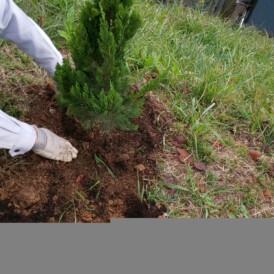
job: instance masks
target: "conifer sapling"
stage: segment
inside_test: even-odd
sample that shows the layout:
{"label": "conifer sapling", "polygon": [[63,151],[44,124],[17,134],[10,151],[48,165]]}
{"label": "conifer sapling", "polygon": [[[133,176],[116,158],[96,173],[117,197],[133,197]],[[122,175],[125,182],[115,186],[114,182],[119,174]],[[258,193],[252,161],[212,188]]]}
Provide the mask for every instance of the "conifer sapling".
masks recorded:
{"label": "conifer sapling", "polygon": [[129,71],[126,64],[125,57],[125,52],[127,44],[137,31],[141,24],[140,16],[136,12],[132,10],[132,0],[96,0],[92,1],[87,1],[82,7],[78,22],[72,30],[68,44],[73,62],[65,58],[62,65],[57,65],[55,77],[58,87],[59,93],[57,97],[60,104],[68,109],[68,114],[77,118],[84,127],[88,129],[96,125],[103,131],[109,131],[115,128],[126,130],[137,129],[136,125],[132,124],[132,119],[140,116],[143,103],[143,96],[138,95],[130,88],[129,79]]}

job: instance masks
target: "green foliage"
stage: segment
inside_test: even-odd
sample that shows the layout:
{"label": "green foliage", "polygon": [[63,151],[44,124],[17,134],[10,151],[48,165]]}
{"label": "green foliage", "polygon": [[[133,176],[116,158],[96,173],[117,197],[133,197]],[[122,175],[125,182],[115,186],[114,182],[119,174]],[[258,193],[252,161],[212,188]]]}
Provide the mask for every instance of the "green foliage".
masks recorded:
{"label": "green foliage", "polygon": [[115,128],[127,130],[135,129],[138,127],[130,122],[140,115],[143,102],[142,96],[133,92],[130,88],[129,81],[129,73],[125,59],[125,50],[128,42],[134,35],[142,23],[138,14],[132,10],[132,0],[96,0],[92,2],[88,0],[83,6],[79,18],[79,22],[73,29],[71,24],[66,30],[71,32],[66,37],[73,61],[65,60],[63,65],[58,65],[55,77],[60,92],[58,99],[63,106],[68,108],[68,113],[73,116],[77,117],[85,128],[89,128],[98,125],[102,131],[109,131]]}

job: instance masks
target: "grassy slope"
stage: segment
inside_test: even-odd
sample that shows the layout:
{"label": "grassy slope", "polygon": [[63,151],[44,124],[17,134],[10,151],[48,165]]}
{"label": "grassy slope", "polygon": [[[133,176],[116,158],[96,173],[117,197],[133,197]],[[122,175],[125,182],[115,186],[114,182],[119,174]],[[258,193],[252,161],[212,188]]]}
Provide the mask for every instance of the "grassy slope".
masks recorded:
{"label": "grassy slope", "polygon": [[[143,2],[137,5],[145,18],[143,30],[135,37],[130,54],[131,58],[139,61],[146,68],[168,71],[167,82],[163,85],[161,93],[163,97],[168,98],[169,105],[174,112],[184,133],[187,137],[187,143],[185,147],[197,160],[207,162],[208,168],[204,175],[194,171],[189,167],[182,172],[168,166],[166,172],[173,173],[181,183],[182,187],[175,196],[171,197],[160,187],[152,195],[166,201],[169,205],[171,215],[178,216],[212,216],[216,217],[253,216],[268,216],[274,213],[270,202],[265,203],[265,195],[269,189],[273,190],[273,177],[269,177],[268,172],[270,164],[273,160],[274,118],[274,81],[272,69],[274,58],[273,40],[251,28],[240,29],[217,18],[213,18],[199,12],[188,10],[176,5],[156,5]],[[250,145],[260,150],[265,146],[269,149],[256,164],[248,157],[247,150]],[[222,149],[216,149],[213,145],[216,141],[220,142]],[[187,95],[181,90],[188,90]]]}
{"label": "grassy slope", "polygon": [[[196,160],[207,163],[207,171],[198,173],[189,166],[159,159],[159,164],[163,174],[172,174],[179,182],[172,194],[163,187],[164,180],[155,182],[147,191],[148,198],[157,200],[168,205],[170,217],[269,217],[274,215],[272,200],[268,198],[267,191],[274,194],[273,177],[269,175],[269,169],[274,160],[273,148],[274,130],[274,79],[272,70],[274,58],[273,40],[251,28],[240,29],[217,18],[213,18],[199,12],[189,10],[177,5],[163,5],[150,1],[136,1],[136,9],[143,15],[144,25],[134,38],[129,48],[128,55],[129,66],[133,71],[134,81],[141,81],[144,73],[151,70],[167,71],[166,80],[158,91],[158,95],[167,102],[177,119],[176,126],[188,140],[184,146]],[[63,21],[72,4],[80,1],[66,0],[38,1],[34,0],[24,1],[17,0],[17,3],[41,25],[60,48],[65,44],[58,35],[57,30],[62,29]],[[252,161],[246,151],[251,146],[259,150],[265,149],[261,158],[256,162]],[[19,68],[23,83],[32,79],[31,75],[25,75],[20,68],[23,61],[14,58],[12,62]],[[166,150],[167,154],[173,148],[167,144]],[[213,147],[216,142],[220,144],[219,148]],[[5,69],[5,62],[1,64]]]}

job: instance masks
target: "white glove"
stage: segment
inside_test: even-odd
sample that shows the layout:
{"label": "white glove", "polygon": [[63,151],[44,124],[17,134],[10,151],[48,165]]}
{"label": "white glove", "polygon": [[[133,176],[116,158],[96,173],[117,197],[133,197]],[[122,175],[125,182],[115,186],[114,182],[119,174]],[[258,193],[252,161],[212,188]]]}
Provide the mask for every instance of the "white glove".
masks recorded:
{"label": "white glove", "polygon": [[53,160],[57,160],[66,162],[70,162],[73,159],[77,157],[78,150],[71,145],[68,141],[58,136],[49,130],[45,128],[37,128],[35,125],[34,127],[37,133],[37,140],[33,148],[32,149],[33,152],[43,157]]}

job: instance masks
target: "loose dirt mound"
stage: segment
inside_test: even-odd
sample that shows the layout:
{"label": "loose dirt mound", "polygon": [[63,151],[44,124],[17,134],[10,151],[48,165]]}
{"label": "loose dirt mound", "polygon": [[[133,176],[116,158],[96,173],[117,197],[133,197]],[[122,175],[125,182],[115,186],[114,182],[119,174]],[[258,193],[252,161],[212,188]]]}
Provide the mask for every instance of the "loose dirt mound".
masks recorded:
{"label": "loose dirt mound", "polygon": [[[79,151],[78,158],[70,163],[64,163],[47,160],[32,153],[13,159],[4,155],[0,156],[0,222],[9,222],[108,222],[111,218],[130,217],[157,217],[163,214],[165,208],[153,205],[153,201],[139,200],[143,184],[150,182],[157,177],[157,158],[162,152],[162,142],[165,129],[169,128],[170,117],[167,108],[151,94],[147,95],[142,117],[135,121],[139,126],[139,130],[135,132],[128,132],[116,131],[108,135],[100,135],[97,131],[88,132],[84,131],[75,120],[68,118],[62,109],[57,106],[54,97],[54,92],[47,87],[31,87],[28,92],[31,99],[31,108],[28,114],[21,119],[31,124],[35,124],[41,127],[46,127],[69,140]],[[40,89],[40,94],[36,91]]]}

